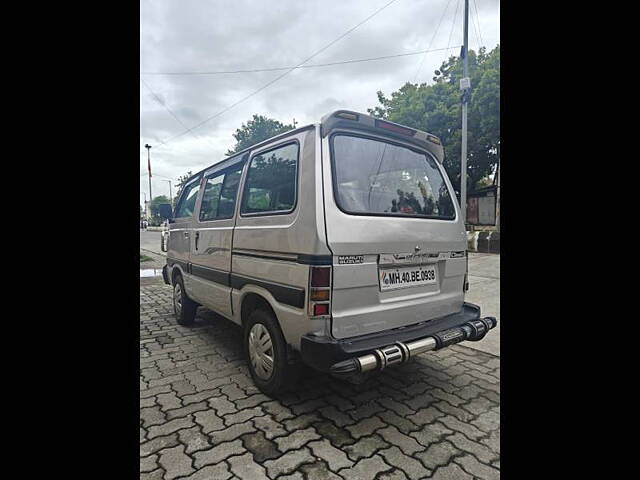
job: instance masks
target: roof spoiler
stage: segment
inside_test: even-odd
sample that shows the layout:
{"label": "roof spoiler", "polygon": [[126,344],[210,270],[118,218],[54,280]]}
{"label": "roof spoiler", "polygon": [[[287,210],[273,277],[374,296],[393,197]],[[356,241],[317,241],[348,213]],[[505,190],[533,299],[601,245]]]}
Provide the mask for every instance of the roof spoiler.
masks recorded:
{"label": "roof spoiler", "polygon": [[338,110],[322,117],[321,121],[322,133],[322,137],[328,136],[333,130],[341,128],[350,129],[355,129],[380,133],[392,137],[404,140],[424,148],[434,155],[438,162],[442,164],[444,159],[444,150],[441,142],[439,138],[429,133],[360,113],[346,110]]}

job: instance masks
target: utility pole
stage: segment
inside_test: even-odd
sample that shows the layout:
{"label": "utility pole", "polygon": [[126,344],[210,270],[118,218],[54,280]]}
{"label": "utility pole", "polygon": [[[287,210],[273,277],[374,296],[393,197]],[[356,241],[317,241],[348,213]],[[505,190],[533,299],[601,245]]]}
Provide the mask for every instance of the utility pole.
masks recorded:
{"label": "utility pole", "polygon": [[[150,153],[151,145],[147,144],[145,144],[145,148],[147,148],[148,154],[148,162],[149,184],[150,198],[149,202],[151,202],[153,198],[152,193],[152,176],[151,172]],[[149,221],[151,218],[150,208],[148,210],[148,214],[147,214]]]}
{"label": "utility pole", "polygon": [[172,181],[170,180],[163,180],[169,183],[170,197],[170,203],[173,208],[172,186],[171,185]]}
{"label": "utility pole", "polygon": [[294,117],[293,120],[293,126],[295,130],[297,122],[296,121]]}
{"label": "utility pole", "polygon": [[464,24],[463,59],[463,77],[460,81],[460,87],[463,92],[462,97],[462,130],[461,175],[461,206],[462,220],[466,225],[467,193],[467,116],[468,102],[470,90],[470,79],[468,76],[468,27],[469,5],[469,0],[465,0]]}
{"label": "utility pole", "polygon": [[146,192],[142,192],[144,196],[144,211],[143,213],[146,218],[147,216],[147,205]]}

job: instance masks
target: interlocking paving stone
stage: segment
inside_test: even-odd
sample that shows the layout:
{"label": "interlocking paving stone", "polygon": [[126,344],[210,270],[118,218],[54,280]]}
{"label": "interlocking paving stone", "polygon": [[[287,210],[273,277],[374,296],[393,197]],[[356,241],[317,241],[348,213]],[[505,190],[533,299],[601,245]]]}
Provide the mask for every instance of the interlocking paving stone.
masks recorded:
{"label": "interlocking paving stone", "polygon": [[264,431],[259,431],[257,432],[243,435],[240,437],[246,449],[252,453],[255,461],[261,464],[266,460],[275,459],[282,455],[274,442],[265,437]]}
{"label": "interlocking paving stone", "polygon": [[208,450],[196,452],[192,456],[194,460],[194,466],[197,468],[211,464],[216,464],[225,459],[231,456],[245,453],[245,450],[240,440],[236,440],[234,441],[222,443]]}
{"label": "interlocking paving stone", "polygon": [[209,437],[203,434],[197,427],[193,427],[193,428],[181,430],[177,432],[180,443],[186,446],[185,452],[188,454],[198,451],[210,448]]}
{"label": "interlocking paving stone", "polygon": [[[324,462],[317,461],[319,462],[309,463],[311,464],[305,464],[300,467],[300,470],[306,474],[306,478],[316,480],[342,480],[342,477],[332,472],[327,466]],[[283,477],[279,477],[279,480]]]}
{"label": "interlocking paving stone", "polygon": [[158,456],[154,454],[150,456],[141,458],[140,461],[140,473],[146,473],[151,472],[158,468],[157,459],[158,461]]}
{"label": "interlocking paving stone", "polygon": [[173,434],[161,437],[158,437],[147,441],[140,444],[140,456],[143,457],[154,453],[160,450],[178,445],[179,442],[177,433],[173,433]]}
{"label": "interlocking paving stone", "polygon": [[500,476],[500,471],[492,467],[479,462],[476,458],[471,455],[465,455],[455,459],[455,462],[459,464],[465,471],[484,480],[499,480]]}
{"label": "interlocking paving stone", "polygon": [[389,444],[382,439],[379,435],[375,434],[374,435],[362,438],[350,445],[348,445],[342,448],[347,454],[351,460],[356,461],[365,457],[369,457],[374,453],[380,449],[389,447]]}
{"label": "interlocking paving stone", "polygon": [[242,479],[251,480],[269,480],[265,468],[261,465],[255,462],[250,452],[244,455],[231,457],[228,461],[231,471],[237,476]]}
{"label": "interlocking paving stone", "polygon": [[379,480],[408,480],[408,478],[405,473],[401,470],[397,469],[394,469],[394,470],[380,474],[377,478]]}
{"label": "interlocking paving stone", "polygon": [[261,430],[268,439],[272,439],[275,437],[280,436],[287,435],[288,431],[283,428],[283,426],[268,415],[256,418],[252,421],[257,429]]}
{"label": "interlocking paving stone", "polygon": [[324,439],[325,440],[314,441],[309,443],[308,446],[315,456],[325,461],[334,472],[342,468],[351,467],[354,462],[350,460],[343,451],[332,446],[328,440]]}
{"label": "interlocking paving stone", "polygon": [[163,424],[150,427],[148,431],[148,438],[152,439],[159,436],[164,436],[177,431],[183,428],[188,428],[194,426],[193,420],[190,415],[189,417],[174,419]]}
{"label": "interlocking paving stone", "polygon": [[209,465],[202,468],[196,471],[195,473],[188,477],[191,480],[226,480],[231,478],[232,474],[229,470],[228,463],[222,462],[215,465]]}
{"label": "interlocking paving stone", "polygon": [[298,430],[286,436],[275,438],[274,440],[280,451],[284,453],[290,450],[299,448],[308,443],[309,441],[320,438],[320,436],[313,427],[312,427],[301,430]]}
{"label": "interlocking paving stone", "polygon": [[370,435],[376,431],[383,428],[388,426],[377,417],[373,417],[362,420],[353,425],[347,426],[344,428],[349,431],[353,437],[357,439],[361,437]]}
{"label": "interlocking paving stone", "polygon": [[254,432],[256,429],[251,421],[248,421],[243,423],[234,425],[223,430],[215,431],[209,434],[211,441],[211,443],[215,445],[219,443],[226,442],[234,440],[247,433]]}
{"label": "interlocking paving stone", "polygon": [[183,417],[189,414],[206,410],[209,410],[209,407],[206,402],[201,402],[195,403],[173,410],[166,411],[166,416],[168,420],[175,418]]}
{"label": "interlocking paving stone", "polygon": [[177,326],[172,314],[171,287],[155,283],[141,286],[140,345],[140,458],[140,479],[157,480],[171,478],[182,480],[204,479],[243,480],[265,478],[282,480],[353,479],[401,480],[423,478],[447,479],[498,478],[500,465],[500,359],[459,345],[420,355],[411,362],[372,376],[362,377],[363,382],[354,384],[305,368],[299,384],[287,394],[269,397],[259,392],[251,380],[243,353],[241,331],[233,324],[200,307],[195,325],[188,327]]}
{"label": "interlocking paving stone", "polygon": [[216,415],[216,413],[212,410],[208,409],[204,411],[199,411],[194,414],[194,418],[196,423],[201,426],[204,433],[208,433],[225,429],[223,419]]}
{"label": "interlocking paving stone", "polygon": [[447,441],[442,441],[442,442],[431,444],[426,451],[419,452],[414,456],[420,459],[425,466],[433,470],[439,466],[443,466],[449,463],[453,456],[461,453],[454,445]]}
{"label": "interlocking paving stone", "polygon": [[165,414],[161,410],[159,406],[153,406],[155,407],[142,408],[140,411],[140,417],[142,421],[142,426],[146,428],[155,425],[163,424],[166,420]]}
{"label": "interlocking paving stone", "polygon": [[389,447],[391,448],[381,450],[377,453],[384,458],[387,463],[401,470],[412,480],[418,480],[429,475],[431,473],[422,463],[415,459],[402,453],[402,451],[396,446]]}
{"label": "interlocking paving stone", "polygon": [[163,450],[160,454],[159,463],[162,466],[166,473],[164,477],[167,480],[171,480],[179,477],[188,475],[194,471],[190,457],[184,453],[184,445],[180,445],[175,447]]}
{"label": "interlocking paving stone", "polygon": [[379,430],[376,432],[385,439],[388,443],[398,446],[406,455],[413,455],[414,453],[425,449],[425,447],[417,442],[415,438],[406,435],[401,432],[394,426],[391,425],[387,427]]}
{"label": "interlocking paving stone", "polygon": [[331,421],[323,421],[314,424],[314,427],[319,434],[328,440],[337,447],[341,447],[349,444],[354,443],[354,439],[350,433],[350,432],[342,428],[336,427]]}
{"label": "interlocking paving stone", "polygon": [[263,466],[265,467],[270,478],[274,478],[280,475],[292,473],[294,471],[301,465],[305,463],[310,463],[315,461],[308,448],[305,447],[301,449],[290,451],[277,459],[264,462]]}
{"label": "interlocking paving stone", "polygon": [[475,478],[471,475],[470,475],[463,470],[457,464],[453,463],[446,466],[441,467],[436,470],[431,478],[433,480],[472,480]]}
{"label": "interlocking paving stone", "polygon": [[428,446],[436,442],[443,440],[445,435],[449,435],[455,432],[438,422],[434,422],[434,423],[426,425],[420,430],[410,433],[410,435],[416,439],[421,445]]}
{"label": "interlocking paving stone", "polygon": [[350,480],[370,480],[375,477],[379,473],[394,469],[389,464],[385,463],[383,459],[378,454],[371,457],[359,460],[353,467],[343,469],[338,473],[344,478]]}
{"label": "interlocking paving stone", "polygon": [[490,464],[493,461],[497,460],[499,456],[486,446],[481,443],[472,441],[460,433],[455,434],[447,437],[447,440],[457,447],[459,450],[469,452],[474,455],[477,459],[484,463]]}

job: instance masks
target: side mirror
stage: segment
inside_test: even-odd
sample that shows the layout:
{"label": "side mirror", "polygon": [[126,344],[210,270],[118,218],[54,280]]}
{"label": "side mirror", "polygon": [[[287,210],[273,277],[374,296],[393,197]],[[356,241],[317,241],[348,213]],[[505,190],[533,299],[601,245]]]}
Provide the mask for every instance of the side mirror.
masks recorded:
{"label": "side mirror", "polygon": [[174,217],[173,216],[172,208],[170,204],[161,204],[158,206],[159,212],[159,216],[164,220],[170,220]]}

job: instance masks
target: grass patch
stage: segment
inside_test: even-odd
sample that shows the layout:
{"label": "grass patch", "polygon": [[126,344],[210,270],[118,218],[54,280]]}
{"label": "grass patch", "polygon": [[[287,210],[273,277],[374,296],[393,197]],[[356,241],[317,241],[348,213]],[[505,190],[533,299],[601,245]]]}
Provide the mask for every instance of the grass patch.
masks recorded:
{"label": "grass patch", "polygon": [[140,263],[148,261],[152,261],[154,259],[146,255],[142,254],[140,254]]}

